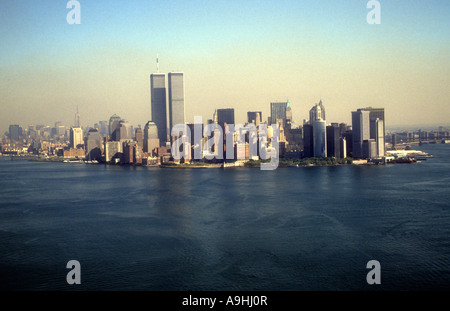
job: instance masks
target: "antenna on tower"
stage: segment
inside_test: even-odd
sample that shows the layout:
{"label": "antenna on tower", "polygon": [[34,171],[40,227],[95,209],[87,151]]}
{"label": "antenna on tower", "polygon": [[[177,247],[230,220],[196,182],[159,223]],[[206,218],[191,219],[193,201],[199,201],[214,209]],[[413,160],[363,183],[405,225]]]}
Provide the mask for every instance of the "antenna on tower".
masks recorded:
{"label": "antenna on tower", "polygon": [[159,73],[159,58],[157,53],[156,63],[157,73]]}

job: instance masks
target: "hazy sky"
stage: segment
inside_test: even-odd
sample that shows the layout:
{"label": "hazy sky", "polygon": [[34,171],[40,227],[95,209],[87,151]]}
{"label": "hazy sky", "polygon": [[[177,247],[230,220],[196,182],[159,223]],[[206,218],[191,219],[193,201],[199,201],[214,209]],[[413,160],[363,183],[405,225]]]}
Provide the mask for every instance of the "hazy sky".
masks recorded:
{"label": "hazy sky", "polygon": [[312,105],[322,99],[327,112],[327,122],[350,122],[351,110],[368,106],[385,107],[387,124],[450,123],[450,4],[448,0],[381,0],[381,25],[370,25],[366,23],[367,0],[272,0],[206,1],[185,0],[123,1],[81,0],[81,25],[69,25],[66,21],[66,0],[42,0],[38,1],[2,0],[0,4],[0,131],[5,132],[10,124],[54,124],[57,120],[72,126],[75,112],[78,105],[83,125],[91,125],[116,113],[134,125],[145,124],[150,118],[149,74],[156,71],[155,54],[159,54],[160,72],[181,71],[185,72],[185,91],[186,121],[192,122],[195,115],[211,118],[215,108],[235,108],[237,122],[244,122],[248,110],[261,110],[266,121],[269,113],[270,102],[289,99],[292,106],[294,121],[301,124]]}

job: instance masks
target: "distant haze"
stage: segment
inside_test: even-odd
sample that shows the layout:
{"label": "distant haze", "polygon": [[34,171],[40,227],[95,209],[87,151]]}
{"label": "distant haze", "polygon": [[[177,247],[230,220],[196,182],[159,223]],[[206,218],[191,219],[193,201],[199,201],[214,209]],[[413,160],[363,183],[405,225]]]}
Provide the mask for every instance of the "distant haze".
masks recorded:
{"label": "distant haze", "polygon": [[101,1],[81,0],[81,25],[69,25],[66,21],[66,1],[43,0],[39,1],[0,1],[0,104],[0,134],[8,130],[8,125],[54,124],[57,120],[68,126],[73,125],[75,112],[78,105],[83,127],[107,119],[115,113],[136,126],[150,121],[150,74],[156,71],[156,55],[159,54],[160,72],[184,71],[186,120],[192,122],[195,115],[211,118],[215,108],[235,108],[237,122],[245,122],[247,111],[263,111],[263,119],[267,120],[271,101],[290,101],[295,122],[301,125],[312,105],[321,99],[326,109],[327,122],[351,122],[351,111],[366,106],[385,107],[387,125],[422,124],[448,124],[450,120],[449,100],[450,96],[450,7],[447,0],[437,1],[381,1],[381,25],[369,25],[366,21],[367,10],[365,0],[255,1]]}

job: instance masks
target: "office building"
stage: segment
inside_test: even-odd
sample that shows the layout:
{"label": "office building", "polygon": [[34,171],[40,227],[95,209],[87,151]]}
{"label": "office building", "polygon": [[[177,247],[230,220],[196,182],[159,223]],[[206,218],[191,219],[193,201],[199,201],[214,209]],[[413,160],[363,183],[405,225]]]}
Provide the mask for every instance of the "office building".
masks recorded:
{"label": "office building", "polygon": [[110,141],[105,143],[105,158],[106,162],[110,163],[114,163],[121,162],[123,154],[123,145],[121,142],[117,141]]}
{"label": "office building", "polygon": [[370,112],[365,110],[359,110],[352,112],[352,128],[353,154],[353,158],[363,158],[363,141],[370,139],[370,117],[369,119]]}
{"label": "office building", "polygon": [[385,155],[385,149],[384,128],[384,124],[383,120],[377,118],[373,120],[370,120],[370,134],[371,132],[370,138],[375,140],[376,144],[376,157],[381,157]]}
{"label": "office building", "polygon": [[325,120],[321,120],[319,119],[314,121],[313,122],[313,143],[314,157],[327,157],[326,131],[326,124]]}
{"label": "office building", "polygon": [[91,161],[94,160],[101,160],[102,154],[102,138],[99,133],[97,129],[90,129],[86,138],[86,159]]}
{"label": "office building", "polygon": [[377,153],[377,147],[375,139],[366,139],[368,140],[364,140],[362,146],[362,158],[368,159],[376,157]]}
{"label": "office building", "polygon": [[340,152],[340,128],[338,124],[332,123],[332,125],[330,126],[326,126],[327,151],[327,157],[332,157],[339,158],[341,157]]}
{"label": "office building", "polygon": [[[343,158],[348,157],[352,157],[353,155],[353,135],[352,130],[348,129],[342,134],[342,142],[345,142],[345,147],[346,156],[342,155]],[[340,148],[344,148],[344,147],[342,147]]]}
{"label": "office building", "polygon": [[10,125],[9,128],[9,136],[11,141],[13,142],[17,142],[21,140],[23,133],[22,127],[21,127],[18,125]]}
{"label": "office building", "polygon": [[235,124],[235,118],[234,109],[232,108],[227,108],[223,109],[217,109],[217,124],[219,124],[220,125],[222,129],[225,135],[226,127],[227,129],[226,124]]}
{"label": "office building", "polygon": [[70,130],[70,147],[74,149],[80,148],[80,147],[84,144],[83,133],[82,129],[79,127],[72,127]]}
{"label": "office building", "polygon": [[120,133],[119,132],[119,124],[121,120],[121,119],[118,115],[114,114],[114,115],[110,117],[109,122],[109,140],[112,141],[117,141],[121,140],[119,138]]}
{"label": "office building", "polygon": [[320,102],[316,104],[310,109],[309,114],[310,116],[309,121],[311,125],[315,120],[326,120],[325,109],[323,104],[321,100],[320,101]]}
{"label": "office building", "polygon": [[108,122],[106,121],[99,121],[99,130],[100,136],[101,134],[104,138],[105,137],[109,135]]}
{"label": "office building", "polygon": [[[234,157],[234,149],[229,151],[227,155],[227,133],[231,132],[228,126],[228,125],[233,124],[234,126],[235,122],[235,118],[234,109],[232,108],[226,108],[224,109],[217,109],[217,115],[218,125],[222,128],[223,134],[222,139],[223,137],[223,156],[224,160],[227,156],[232,157]],[[234,141],[230,141],[232,142],[228,142],[230,146],[231,145],[234,145]]]}
{"label": "office building", "polygon": [[161,144],[166,144],[167,140],[167,112],[166,93],[165,78],[165,74],[161,73],[155,73],[150,75],[151,89],[151,115],[152,121],[156,124],[158,131],[158,138]]}
{"label": "office building", "polygon": [[151,153],[155,148],[159,148],[160,146],[160,141],[158,137],[159,137],[160,132],[155,122],[151,121],[148,121],[144,128],[144,133],[143,148],[144,152]]}
{"label": "office building", "polygon": [[[379,157],[384,156],[385,150],[385,131],[384,108],[375,108],[370,107],[366,108],[361,108],[354,112],[352,112],[353,144],[353,157],[358,158],[364,158],[368,155],[371,157]],[[366,143],[363,153],[362,145],[364,141],[370,139],[374,140]],[[376,147],[373,149],[373,142],[375,142]]]}
{"label": "office building", "polygon": [[341,137],[339,138],[340,144],[339,143],[340,153],[340,157],[343,158],[347,158],[347,144],[346,139],[345,137]]}
{"label": "office building", "polygon": [[271,112],[269,125],[271,124],[275,124],[277,119],[282,119],[283,123],[283,126],[286,127],[286,114],[287,102],[272,102],[270,105]]}
{"label": "office building", "polygon": [[131,123],[130,125],[126,120],[121,120],[119,123],[118,133],[117,138],[118,141],[122,141],[132,140],[133,136],[132,129]]}
{"label": "office building", "polygon": [[142,154],[136,141],[127,141],[123,143],[123,154],[122,163],[127,164],[142,163]]}
{"label": "office building", "polygon": [[136,141],[138,145],[141,150],[143,149],[143,145],[144,137],[143,130],[141,128],[137,128],[135,131],[135,141]]}
{"label": "office building", "polygon": [[215,111],[214,111],[212,120],[213,122],[211,123],[218,124],[218,118],[217,109],[215,109]]}
{"label": "office building", "polygon": [[292,110],[288,99],[286,107],[286,121],[285,128],[288,133],[292,127]]}
{"label": "office building", "polygon": [[313,126],[310,124],[304,124],[303,127],[303,155],[305,158],[309,158],[314,156],[313,145],[314,145],[313,136]]}
{"label": "office building", "polygon": [[250,112],[247,112],[247,122],[255,124],[255,126],[259,126],[259,125],[262,121],[262,112],[260,111],[254,111]]}
{"label": "office building", "polygon": [[184,76],[182,72],[172,72],[168,74],[168,86],[169,124],[169,130],[171,131],[174,126],[178,124],[185,124],[185,103],[184,82],[183,78]]}

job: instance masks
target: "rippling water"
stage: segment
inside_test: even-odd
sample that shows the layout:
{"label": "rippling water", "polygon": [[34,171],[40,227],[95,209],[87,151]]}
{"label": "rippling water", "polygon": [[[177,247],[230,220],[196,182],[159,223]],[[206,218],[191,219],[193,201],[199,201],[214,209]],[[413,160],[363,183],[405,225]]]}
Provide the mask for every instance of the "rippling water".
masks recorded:
{"label": "rippling water", "polygon": [[[0,160],[0,289],[49,290],[313,290],[409,290],[450,289],[450,145],[428,145],[419,148],[440,157],[414,164],[357,167],[353,166],[330,167],[282,168],[272,171],[239,168],[186,170]],[[66,263],[73,258],[81,263],[81,285],[74,287],[66,284]],[[374,258],[381,263],[381,285],[368,285],[366,281],[366,263]]]}

